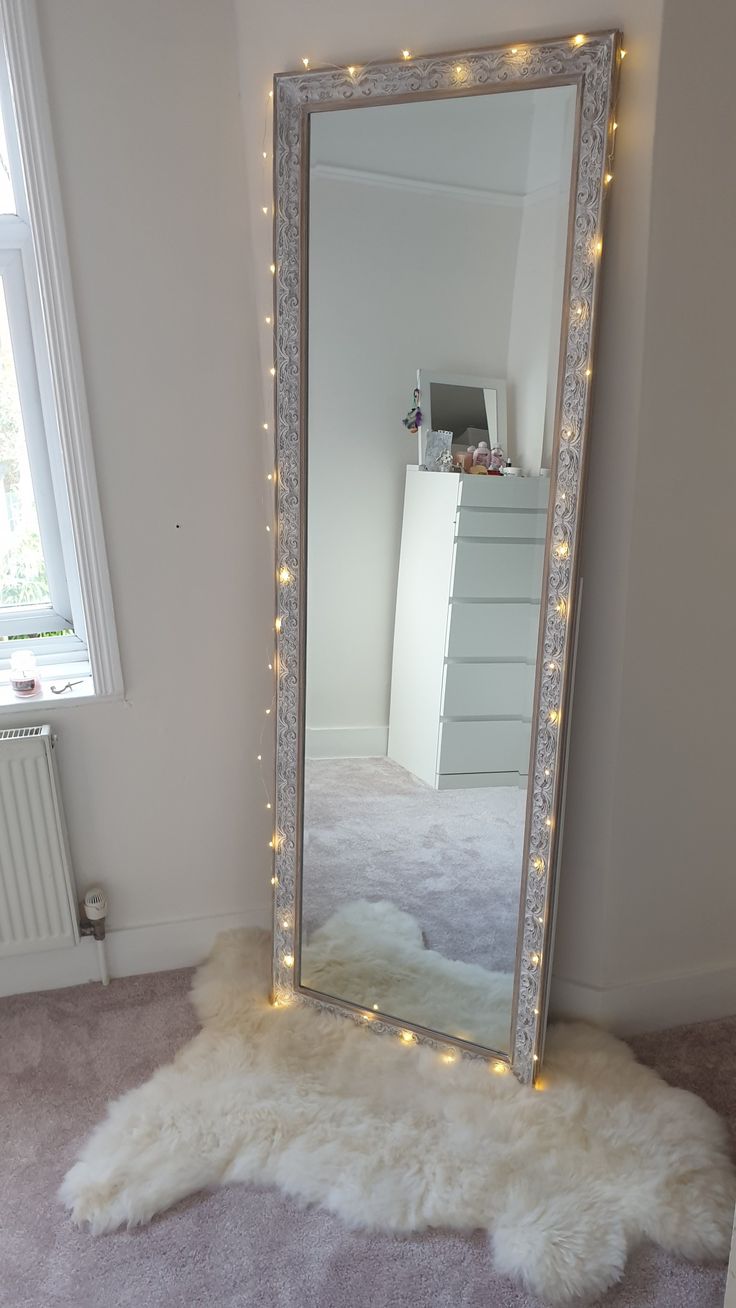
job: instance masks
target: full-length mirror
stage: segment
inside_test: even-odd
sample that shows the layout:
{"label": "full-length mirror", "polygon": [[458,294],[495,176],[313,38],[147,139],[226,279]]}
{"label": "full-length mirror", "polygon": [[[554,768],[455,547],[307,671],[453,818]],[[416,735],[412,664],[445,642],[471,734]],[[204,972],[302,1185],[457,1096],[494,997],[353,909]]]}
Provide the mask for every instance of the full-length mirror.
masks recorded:
{"label": "full-length mirror", "polygon": [[[568,41],[569,76],[468,95],[469,57],[454,66],[455,94],[398,96],[346,108],[344,99],[303,117],[301,285],[302,289],[300,559],[287,559],[280,578],[288,584],[301,566],[297,855],[293,900],[282,897],[280,931],[294,935],[288,958],[297,992],[354,1008],[370,1021],[401,1027],[406,1041],[428,1032],[513,1059],[522,989],[551,942],[550,876],[530,891],[528,866],[549,872],[552,846],[534,855],[535,785],[547,792],[547,840],[559,809],[562,703],[568,674],[572,525],[556,461],[563,457],[568,330],[575,255],[575,170],[580,161],[581,77],[574,75],[575,45]],[[594,230],[574,318],[585,322],[588,364],[605,156],[599,151]],[[540,637],[549,614],[550,548],[568,586],[554,610],[563,620],[559,646]],[[542,726],[537,698],[546,671],[555,671],[556,706],[544,711],[547,784],[535,776]],[[614,46],[612,38],[595,43],[609,58],[607,94]],[[572,383],[587,392],[588,365]],[[555,527],[555,511],[569,520],[566,532]]]}

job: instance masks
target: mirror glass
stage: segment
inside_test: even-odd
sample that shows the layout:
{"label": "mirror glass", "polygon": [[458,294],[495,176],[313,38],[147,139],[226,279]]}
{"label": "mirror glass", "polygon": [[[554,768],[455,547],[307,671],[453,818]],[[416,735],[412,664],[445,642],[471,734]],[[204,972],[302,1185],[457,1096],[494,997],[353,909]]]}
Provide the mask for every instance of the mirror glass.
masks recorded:
{"label": "mirror glass", "polygon": [[300,985],[366,1009],[505,1053],[509,1048],[550,466],[557,394],[575,115],[575,87],[562,86],[311,113],[309,166],[306,682]]}

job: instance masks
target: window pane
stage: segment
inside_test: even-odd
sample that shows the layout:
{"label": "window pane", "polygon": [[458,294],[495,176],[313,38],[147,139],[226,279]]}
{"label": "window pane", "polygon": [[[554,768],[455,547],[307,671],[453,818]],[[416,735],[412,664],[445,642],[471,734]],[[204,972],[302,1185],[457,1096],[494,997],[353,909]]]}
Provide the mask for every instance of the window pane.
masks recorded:
{"label": "window pane", "polygon": [[0,279],[0,608],[32,604],[50,604],[50,593],[41,543],[37,513],[25,439],[9,328],[4,286]]}

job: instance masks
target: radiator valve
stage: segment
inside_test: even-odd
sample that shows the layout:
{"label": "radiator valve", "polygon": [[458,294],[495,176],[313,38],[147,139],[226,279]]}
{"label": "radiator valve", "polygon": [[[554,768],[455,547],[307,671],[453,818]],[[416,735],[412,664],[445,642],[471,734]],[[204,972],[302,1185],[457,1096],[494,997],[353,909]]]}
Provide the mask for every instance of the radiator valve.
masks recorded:
{"label": "radiator valve", "polygon": [[96,940],[101,941],[105,939],[105,922],[107,910],[107,898],[101,887],[97,886],[89,889],[86,893],[83,902],[80,906],[80,927],[82,935],[93,935]]}

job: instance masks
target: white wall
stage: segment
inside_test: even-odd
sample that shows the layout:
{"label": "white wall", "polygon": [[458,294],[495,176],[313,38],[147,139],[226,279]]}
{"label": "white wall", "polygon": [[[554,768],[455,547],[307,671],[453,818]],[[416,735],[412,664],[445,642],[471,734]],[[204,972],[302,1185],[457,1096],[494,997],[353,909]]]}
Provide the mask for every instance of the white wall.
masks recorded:
{"label": "white wall", "polygon": [[547,89],[536,93],[530,136],[529,157],[516,272],[507,367],[510,439],[510,458],[528,475],[537,475],[542,467],[550,467],[559,365],[562,306],[570,200],[575,95],[571,87],[554,91]]}
{"label": "white wall", "polygon": [[[615,1018],[631,1009],[632,1020],[649,1025],[663,1010],[685,1018],[736,1012],[736,878],[734,874],[732,757],[735,714],[733,685],[736,614],[734,595],[736,460],[732,375],[736,292],[736,181],[723,145],[736,133],[736,103],[730,59],[736,37],[736,8],[711,2],[695,10],[684,0],[668,0],[665,11],[653,162],[647,305],[642,343],[642,382],[635,467],[627,515],[608,547],[628,567],[626,600],[615,637],[620,643],[619,727],[608,801],[608,829],[598,828],[607,873],[584,948],[598,957],[587,964],[587,978],[601,989],[586,996]],[[572,783],[587,790],[582,774],[587,693],[595,656],[589,620],[582,637],[583,693],[576,706]],[[563,949],[569,948],[576,865],[562,896]],[[606,294],[622,271],[626,251],[616,249],[605,275]],[[607,398],[616,410],[616,376],[606,377]],[[616,486],[616,444],[607,455]],[[567,856],[580,856],[579,830]],[[627,130],[626,102],[622,99],[620,132]],[[590,508],[588,536],[595,535],[594,508]]]}
{"label": "white wall", "polygon": [[[119,972],[192,962],[206,950],[217,925],[240,920],[269,921],[268,823],[255,755],[271,691],[267,665],[272,629],[272,573],[266,548],[263,450],[248,223],[232,7],[228,0],[125,0],[40,0],[40,23],[58,160],[126,689],[126,702],[50,709],[47,717],[58,731],[60,767],[74,863],[81,888],[99,878],[109,893],[112,963]],[[94,948],[86,947],[2,964],[0,988],[30,987],[94,975]],[[213,674],[213,650],[225,660],[226,674]],[[170,928],[136,930],[151,923],[175,923]]]}
{"label": "white wall", "polygon": [[[309,753],[385,753],[405,468],[417,460],[417,439],[400,425],[410,405],[418,367],[449,373],[504,375],[519,228],[519,208],[454,199],[453,194],[425,194],[318,175],[313,178],[310,218],[310,372],[309,383],[307,721]],[[359,128],[356,115],[341,113],[342,123]],[[314,130],[318,149],[322,114]]]}
{"label": "white wall", "polygon": [[[428,50],[622,25],[626,47],[598,353],[584,548],[585,577],[556,960],[558,1005],[632,1023],[643,1012],[648,1023],[710,1014],[731,1005],[733,849],[730,795],[732,673],[733,445],[729,372],[734,293],[731,247],[734,179],[723,154],[733,116],[730,61],[736,16],[731,6],[667,0],[656,150],[654,136],[662,6],[655,0],[556,0],[554,19],[545,0],[459,0],[451,7],[429,6],[422,0],[373,0],[368,28],[363,8],[276,0],[254,12],[252,0],[236,0],[250,196],[242,188],[228,4],[190,0],[42,0],[41,12],[109,549],[130,704],[57,710],[74,852],[83,879],[105,873],[119,920],[129,924],[228,910],[264,915],[267,901],[267,852],[253,854],[266,829],[252,756],[268,686],[265,666],[273,607],[259,476],[260,405],[253,376],[253,322],[261,322],[261,392],[269,387],[270,225],[260,211],[270,198],[270,160],[262,161],[264,111],[273,70],[299,66],[300,57],[347,63],[412,48]],[[192,643],[192,594],[199,599],[248,687],[191,699],[207,660]],[[255,261],[253,286],[242,254],[251,231]],[[178,664],[168,657],[173,637],[182,649]]]}

